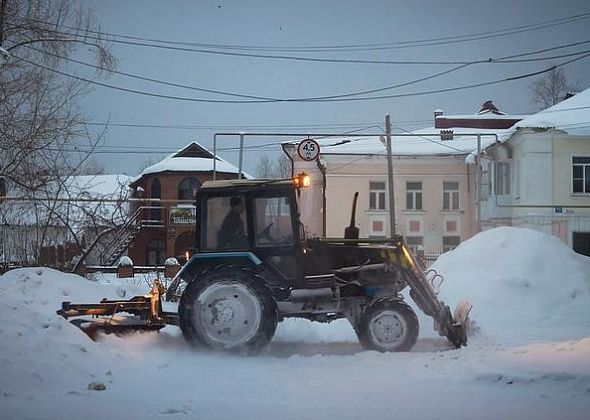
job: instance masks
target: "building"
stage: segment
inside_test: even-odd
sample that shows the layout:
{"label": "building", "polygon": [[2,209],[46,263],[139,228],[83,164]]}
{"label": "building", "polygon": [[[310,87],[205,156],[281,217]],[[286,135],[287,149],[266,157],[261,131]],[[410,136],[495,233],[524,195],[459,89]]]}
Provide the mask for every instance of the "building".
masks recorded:
{"label": "building", "polygon": [[[520,121],[524,116],[506,115],[497,109],[491,101],[487,101],[474,115],[444,115],[441,110],[434,111],[434,126],[403,135],[393,135],[392,140],[396,233],[404,235],[408,245],[416,251],[422,251],[427,255],[435,256],[458,245],[461,241],[470,237],[478,231],[478,214],[475,196],[477,173],[467,157],[476,157],[479,143],[483,146],[495,144],[514,123]],[[308,221],[311,226],[324,226],[324,234],[329,237],[341,237],[346,226],[350,224],[352,198],[355,192],[359,192],[356,221],[361,237],[380,238],[390,237],[388,183],[385,138],[375,136],[364,138],[347,138],[335,140],[321,140],[320,167],[315,171],[313,164],[299,160],[292,146],[285,149],[294,160],[295,172],[302,170],[325,179],[325,192],[309,192],[317,204],[321,194],[325,195],[324,214],[318,216],[324,221]]]}
{"label": "building", "polygon": [[590,88],[572,97],[515,124],[509,131],[501,144],[494,144],[484,148],[481,157],[481,170],[485,173],[481,201],[482,228],[486,229],[501,225],[530,227],[558,237],[566,244],[579,253],[590,255]]}
{"label": "building", "polygon": [[[198,144],[193,142],[179,151],[168,156],[161,161],[147,168],[129,183],[134,197],[146,200],[134,203],[131,217],[127,224],[120,229],[119,240],[113,247],[113,251],[109,257],[100,262],[104,265],[113,265],[122,253],[128,253],[135,265],[144,266],[162,265],[167,257],[174,256],[182,262],[194,247],[196,217],[195,212],[195,194],[204,182],[213,179],[213,166],[214,156]],[[239,169],[217,156],[216,169],[218,179],[236,179]]]}
{"label": "building", "polygon": [[100,232],[120,223],[126,218],[129,211],[126,202],[130,177],[123,175],[88,175],[86,176],[71,176],[53,184],[48,184],[44,195],[31,196],[16,186],[9,188],[4,183],[1,197],[5,195],[9,198],[5,201],[0,199],[0,265],[5,268],[12,266],[45,265],[61,268],[70,268],[75,257],[82,254],[84,248],[93,241]]}

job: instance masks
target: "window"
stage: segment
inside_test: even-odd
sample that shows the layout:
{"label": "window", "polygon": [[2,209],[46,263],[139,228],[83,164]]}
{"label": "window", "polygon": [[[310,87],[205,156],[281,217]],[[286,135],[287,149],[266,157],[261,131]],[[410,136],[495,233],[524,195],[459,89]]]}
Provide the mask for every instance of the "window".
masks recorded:
{"label": "window", "polygon": [[231,197],[216,197],[210,198],[200,204],[204,214],[200,219],[202,248],[207,249],[247,249],[249,244],[247,234],[248,230],[247,221],[245,213],[245,201],[243,196],[235,196]]}
{"label": "window", "polygon": [[573,184],[572,193],[590,193],[590,157],[573,157]]}
{"label": "window", "polygon": [[386,194],[385,189],[385,182],[370,182],[369,203],[369,209],[374,210],[385,210],[386,207],[385,202],[385,198]]}
{"label": "window", "polygon": [[510,194],[510,162],[496,162],[494,165],[494,195],[501,195]]}
{"label": "window", "polygon": [[422,251],[423,249],[423,237],[421,236],[408,236],[405,238],[405,242],[408,248],[409,248],[413,255],[416,255],[419,250]]}
{"label": "window", "polygon": [[460,241],[460,236],[443,236],[443,252],[446,252],[451,250],[455,248],[460,244],[461,240]]}
{"label": "window", "polygon": [[290,216],[290,202],[288,197],[281,197],[271,200],[267,201],[266,206],[266,215],[271,217],[273,216],[277,217],[278,216]]}
{"label": "window", "polygon": [[152,240],[146,245],[147,259],[147,266],[163,265],[165,257],[166,249],[165,242],[162,240]]}
{"label": "window", "polygon": [[[156,199],[161,199],[161,184],[159,178],[153,178],[151,185],[150,197]],[[159,204],[152,202],[150,204],[151,209],[150,210],[150,219],[155,221],[163,219],[162,218],[161,208],[158,208]]]}
{"label": "window", "polygon": [[161,184],[159,179],[157,178],[152,179],[150,196],[152,198],[161,198]]}
{"label": "window", "polygon": [[195,178],[186,178],[181,181],[178,188],[178,200],[194,200],[195,195],[197,190],[200,186],[200,182]]}
{"label": "window", "polygon": [[422,210],[422,182],[406,182],[406,210]]}
{"label": "window", "polygon": [[[288,197],[261,197],[254,200],[255,234],[256,245],[260,247],[268,246],[270,247],[293,244],[293,234],[292,221],[290,215],[290,201]],[[282,211],[285,207],[289,211]]]}
{"label": "window", "polygon": [[459,182],[453,182],[443,181],[443,210],[459,210]]}

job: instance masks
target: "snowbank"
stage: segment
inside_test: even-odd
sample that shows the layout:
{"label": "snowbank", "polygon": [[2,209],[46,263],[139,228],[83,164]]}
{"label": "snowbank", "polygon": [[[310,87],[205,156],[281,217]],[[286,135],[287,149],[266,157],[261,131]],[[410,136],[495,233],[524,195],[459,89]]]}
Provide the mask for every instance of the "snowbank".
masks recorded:
{"label": "snowbank", "polygon": [[105,297],[113,299],[127,297],[143,293],[145,289],[131,286],[103,286],[76,275],[62,273],[48,268],[28,268],[11,271],[0,277],[0,369],[3,378],[19,379],[11,381],[8,393],[23,392],[38,387],[56,386],[60,388],[84,389],[94,378],[103,378],[112,365],[109,355],[102,344],[90,341],[87,336],[55,313],[63,301],[68,301],[94,303]]}
{"label": "snowbank", "polygon": [[463,297],[475,304],[471,316],[483,334],[503,343],[516,343],[527,341],[570,339],[590,336],[590,258],[575,253],[556,238],[529,229],[508,227],[502,227],[483,232],[464,242],[456,249],[442,255],[432,267],[446,278],[441,288],[441,299],[452,303]]}
{"label": "snowbank", "polygon": [[[186,344],[177,327],[168,327],[159,333],[134,334],[124,337],[108,336],[94,343],[78,329],[54,313],[61,301],[96,302],[102,298],[125,298],[146,292],[147,286],[137,286],[113,277],[96,282],[44,268],[13,270],[0,278],[0,419],[42,419],[157,419],[188,418],[261,420],[266,419],[335,419],[384,418],[443,419],[554,418],[586,419],[590,404],[590,338],[561,342],[552,338],[563,333],[562,325],[569,325],[571,336],[588,335],[588,288],[582,277],[588,273],[588,260],[576,255],[551,238],[521,229],[499,229],[481,234],[440,258],[435,266],[448,276],[442,292],[452,304],[464,295],[475,303],[474,314],[482,330],[494,337],[501,345],[491,345],[480,339],[460,350],[449,350],[444,339],[420,338],[413,352],[385,354],[363,351],[345,319],[331,324],[312,323],[306,320],[289,320],[280,324],[274,340],[260,357],[243,357],[196,351]],[[518,337],[530,329],[549,342],[507,347],[505,337]],[[87,389],[92,381],[106,386],[102,392]],[[534,323],[548,315],[541,329]],[[431,323],[421,323],[422,331],[429,331]],[[549,304],[553,310],[550,315],[543,308]],[[511,307],[518,300],[524,308]]]}

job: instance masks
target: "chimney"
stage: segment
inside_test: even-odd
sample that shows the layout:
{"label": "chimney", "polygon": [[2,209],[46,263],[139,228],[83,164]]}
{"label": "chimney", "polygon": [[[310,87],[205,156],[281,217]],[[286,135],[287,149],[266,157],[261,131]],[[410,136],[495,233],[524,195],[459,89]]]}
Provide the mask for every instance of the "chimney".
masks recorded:
{"label": "chimney", "polygon": [[434,125],[435,129],[437,125],[436,123],[436,120],[438,116],[442,116],[444,114],[443,110],[439,109],[435,109],[433,112],[434,116]]}
{"label": "chimney", "polygon": [[453,139],[453,130],[451,129],[447,129],[443,130],[440,130],[440,137],[442,141],[451,140]]}

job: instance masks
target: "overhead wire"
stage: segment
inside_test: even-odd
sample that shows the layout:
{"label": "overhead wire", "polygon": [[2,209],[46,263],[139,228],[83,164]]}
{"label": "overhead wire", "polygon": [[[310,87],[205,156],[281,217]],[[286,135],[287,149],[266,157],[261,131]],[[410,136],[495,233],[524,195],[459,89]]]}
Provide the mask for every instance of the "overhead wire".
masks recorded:
{"label": "overhead wire", "polygon": [[[116,90],[158,98],[192,102],[217,103],[257,103],[280,102],[336,102],[398,98],[448,92],[461,90],[485,86],[519,80],[539,75],[551,71],[556,68],[564,66],[588,57],[590,53],[551,66],[542,70],[509,77],[492,81],[454,87],[400,94],[394,94],[377,96],[351,97],[351,96],[360,94],[359,92],[342,95],[335,95],[328,97],[290,98],[267,100],[256,100],[252,99],[242,100],[231,100],[198,98],[184,97],[172,95],[161,94],[122,87],[78,76],[34,62],[17,55],[13,54],[13,57],[29,64],[73,79]],[[390,89],[399,85],[387,87],[372,91]],[[401,85],[406,85],[411,82],[407,82]]]}
{"label": "overhead wire", "polygon": [[[90,33],[103,37],[107,37],[171,45],[178,45],[193,46],[217,49],[262,51],[287,52],[328,52],[333,49],[340,52],[347,51],[366,51],[388,49],[394,49],[451,44],[462,42],[467,42],[506,36],[538,30],[571,23],[590,18],[590,12],[583,13],[541,22],[496,30],[467,34],[396,42],[340,45],[279,47],[273,46],[261,46],[209,43],[202,43],[182,41],[173,41],[161,39],[126,35],[109,32],[97,31],[89,29],[81,29],[59,23],[59,27],[83,33],[79,36],[86,36]],[[53,30],[57,26],[56,22],[51,22],[25,17],[28,20],[52,26]]]}

